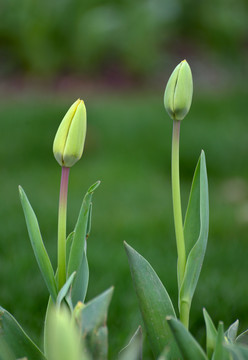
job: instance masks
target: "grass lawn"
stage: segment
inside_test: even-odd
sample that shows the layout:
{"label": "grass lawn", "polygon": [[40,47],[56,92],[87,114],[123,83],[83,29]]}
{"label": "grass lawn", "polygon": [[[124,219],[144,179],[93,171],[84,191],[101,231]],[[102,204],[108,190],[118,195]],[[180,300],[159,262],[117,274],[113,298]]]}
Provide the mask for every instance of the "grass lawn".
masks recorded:
{"label": "grass lawn", "polygon": [[[170,174],[170,155],[172,122],[164,111],[161,93],[127,93],[122,94],[107,94],[89,95],[86,102],[88,114],[88,128],[86,146],[82,160],[72,169],[70,177],[68,221],[68,232],[73,229],[83,196],[89,186],[97,180],[103,181],[93,197],[93,211],[92,232],[88,242],[88,254],[90,270],[89,300],[113,284],[115,290],[109,314],[110,353],[113,359],[141,321],[123,244],[123,239],[134,247],[152,264],[164,283],[176,307],[177,298],[176,277],[176,252],[172,213]],[[209,242],[200,280],[193,301],[190,328],[194,335],[204,343],[204,327],[202,310],[205,306],[215,321],[223,320],[226,326],[239,318],[242,331],[248,327],[248,286],[247,281],[248,265],[248,146],[247,93],[232,93],[220,95],[216,94],[195,97],[191,112],[182,123],[180,152],[183,210],[185,211],[190,185],[197,159],[202,148],[206,151],[210,196],[210,229]],[[60,97],[31,95],[0,100],[0,159],[1,163],[0,190],[0,304],[12,313],[35,340],[41,339],[47,299],[47,291],[33,256],[18,195],[17,187],[20,183],[26,192],[39,220],[43,238],[55,268],[56,262],[57,209],[60,177],[60,168],[53,157],[52,144],[56,130],[66,110],[75,99],[71,95]]]}

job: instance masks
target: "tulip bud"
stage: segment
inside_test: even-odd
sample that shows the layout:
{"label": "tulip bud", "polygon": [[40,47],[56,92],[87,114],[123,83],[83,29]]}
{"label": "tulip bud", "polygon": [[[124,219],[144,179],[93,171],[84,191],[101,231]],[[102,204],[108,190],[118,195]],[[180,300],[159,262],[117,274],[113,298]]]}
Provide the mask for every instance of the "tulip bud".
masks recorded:
{"label": "tulip bud", "polygon": [[53,145],[53,149],[54,155],[57,161],[61,166],[66,167],[71,167],[81,158],[83,151],[86,133],[86,110],[84,102],[79,99],[75,102],[74,102],[65,115],[56,133]]}
{"label": "tulip bud", "polygon": [[183,120],[187,114],[190,108],[192,100],[193,90],[193,83],[191,70],[189,65],[185,59],[180,63],[179,63],[172,73],[168,81],[165,91],[164,98],[164,102],[165,108],[169,115],[173,120]]}

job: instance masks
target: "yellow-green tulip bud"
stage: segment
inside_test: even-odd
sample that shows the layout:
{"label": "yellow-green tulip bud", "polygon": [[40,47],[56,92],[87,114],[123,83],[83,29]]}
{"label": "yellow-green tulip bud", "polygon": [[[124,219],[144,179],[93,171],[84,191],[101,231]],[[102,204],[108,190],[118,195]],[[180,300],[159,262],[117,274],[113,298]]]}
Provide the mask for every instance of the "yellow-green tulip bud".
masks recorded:
{"label": "yellow-green tulip bud", "polygon": [[183,120],[187,114],[190,108],[192,100],[193,90],[193,83],[191,70],[189,65],[185,59],[180,63],[179,63],[172,73],[168,81],[165,91],[164,98],[164,102],[165,108],[169,115],[173,120]]}
{"label": "yellow-green tulip bud", "polygon": [[69,109],[65,115],[56,133],[53,145],[53,152],[56,159],[59,164],[64,167],[70,167],[74,165],[81,157],[83,152],[86,133],[86,110],[84,102],[82,100],[78,99]]}

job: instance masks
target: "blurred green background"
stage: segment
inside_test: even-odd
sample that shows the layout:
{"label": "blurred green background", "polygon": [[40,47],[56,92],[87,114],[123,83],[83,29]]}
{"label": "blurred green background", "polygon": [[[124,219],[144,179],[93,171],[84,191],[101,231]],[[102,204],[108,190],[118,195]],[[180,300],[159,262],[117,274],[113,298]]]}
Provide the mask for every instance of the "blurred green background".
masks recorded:
{"label": "blurred green background", "polygon": [[[191,332],[204,344],[204,328],[202,308],[206,307],[216,323],[220,319],[228,325],[239,317],[242,331],[248,327],[248,260],[248,161],[248,125],[247,121],[248,75],[248,3],[244,0],[211,0],[207,1],[183,0],[172,1],[158,0],[144,1],[64,0],[45,1],[23,0],[2,0],[0,16],[0,160],[1,164],[0,189],[0,304],[12,313],[35,340],[41,340],[47,297],[47,292],[32,253],[18,196],[17,186],[21,184],[27,193],[39,220],[43,237],[55,269],[56,257],[57,210],[60,175],[60,169],[52,155],[52,143],[57,128],[66,110],[77,97],[85,99],[88,113],[88,133],[83,159],[72,169],[70,174],[68,232],[73,229],[84,193],[91,184],[99,179],[103,182],[94,195],[92,232],[88,242],[88,252],[90,267],[89,300],[113,284],[116,288],[109,313],[110,357],[114,359],[141,321],[123,244],[124,239],[148,259],[163,281],[176,307],[177,297],[176,274],[176,252],[172,213],[170,174],[170,155],[172,124],[163,107],[163,93],[165,84],[173,68],[185,57],[190,62],[194,78],[195,91],[191,112],[182,123],[180,163],[183,211],[186,207],[193,172],[201,149],[205,150],[208,169],[210,197],[210,229],[209,242],[200,280],[192,305]],[[146,349],[147,359],[151,356]]]}

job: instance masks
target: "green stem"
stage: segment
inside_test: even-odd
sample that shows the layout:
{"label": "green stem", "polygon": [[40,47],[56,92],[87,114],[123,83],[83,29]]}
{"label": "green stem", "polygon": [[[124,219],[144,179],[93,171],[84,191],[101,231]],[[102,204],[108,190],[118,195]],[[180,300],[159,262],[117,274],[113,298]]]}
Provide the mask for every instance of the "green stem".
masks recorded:
{"label": "green stem", "polygon": [[184,237],[182,217],[181,204],[180,188],[179,167],[179,150],[180,128],[180,121],[174,120],[173,123],[172,151],[172,190],[173,210],[174,220],[176,239],[178,258],[178,288],[180,289],[182,282],[184,274],[186,261],[186,257]]}
{"label": "green stem", "polygon": [[184,325],[188,330],[189,324],[189,320],[190,306],[188,302],[182,301],[180,304],[180,320]]}
{"label": "green stem", "polygon": [[66,229],[67,207],[67,200],[68,186],[69,172],[69,168],[65,167],[62,167],[61,179],[60,192],[59,204],[58,217],[58,285],[59,291],[66,282]]}

